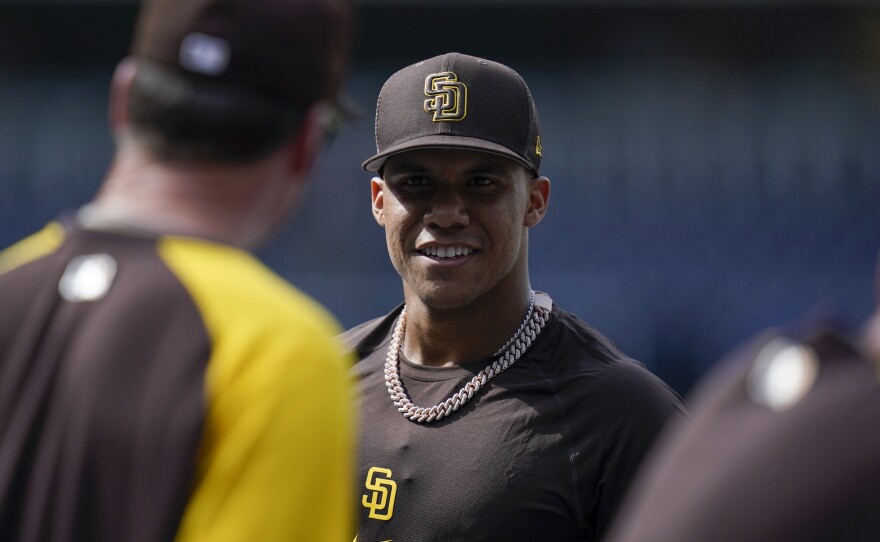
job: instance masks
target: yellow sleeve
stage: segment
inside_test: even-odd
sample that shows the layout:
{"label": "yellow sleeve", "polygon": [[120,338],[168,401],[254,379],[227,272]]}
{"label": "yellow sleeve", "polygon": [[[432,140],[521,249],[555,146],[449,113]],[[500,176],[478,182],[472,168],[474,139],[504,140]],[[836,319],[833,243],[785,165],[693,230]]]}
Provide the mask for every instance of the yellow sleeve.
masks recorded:
{"label": "yellow sleeve", "polygon": [[203,314],[214,347],[206,374],[207,414],[195,485],[178,532],[177,541],[348,541],[353,531],[354,393],[348,370],[351,362],[334,338],[340,329],[324,310],[244,253],[226,247],[193,241],[169,239],[160,244],[160,254],[189,290]]}
{"label": "yellow sleeve", "polygon": [[63,227],[58,222],[53,222],[45,226],[42,230],[27,237],[0,252],[0,275],[15,268],[28,263],[54,251],[64,243],[65,235]]}

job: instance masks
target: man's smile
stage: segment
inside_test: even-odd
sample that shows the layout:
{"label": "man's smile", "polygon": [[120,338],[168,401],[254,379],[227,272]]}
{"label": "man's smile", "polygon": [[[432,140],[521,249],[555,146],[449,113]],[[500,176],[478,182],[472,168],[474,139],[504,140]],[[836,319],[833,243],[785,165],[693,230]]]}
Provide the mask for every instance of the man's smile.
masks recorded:
{"label": "man's smile", "polygon": [[432,258],[443,259],[450,259],[460,257],[465,257],[477,251],[476,250],[465,246],[430,246],[417,250],[421,254]]}

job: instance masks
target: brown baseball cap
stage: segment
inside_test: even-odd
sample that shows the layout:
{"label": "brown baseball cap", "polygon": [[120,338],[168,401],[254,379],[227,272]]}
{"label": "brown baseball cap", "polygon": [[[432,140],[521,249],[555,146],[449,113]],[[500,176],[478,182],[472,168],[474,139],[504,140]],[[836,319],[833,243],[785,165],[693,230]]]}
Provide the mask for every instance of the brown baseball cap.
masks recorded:
{"label": "brown baseball cap", "polygon": [[323,99],[339,101],[338,94],[347,65],[353,20],[353,11],[350,0],[145,0],[141,8],[132,49],[133,55],[191,75],[245,88],[298,105],[308,105]]}
{"label": "brown baseball cap", "polygon": [[410,150],[428,148],[464,148],[503,155],[518,162],[538,175],[542,156],[540,119],[529,89],[522,77],[514,70],[500,63],[458,53],[447,53],[406,67],[392,75],[381,89],[376,108],[375,134],[377,153],[362,164],[366,171],[378,171],[389,156]]}

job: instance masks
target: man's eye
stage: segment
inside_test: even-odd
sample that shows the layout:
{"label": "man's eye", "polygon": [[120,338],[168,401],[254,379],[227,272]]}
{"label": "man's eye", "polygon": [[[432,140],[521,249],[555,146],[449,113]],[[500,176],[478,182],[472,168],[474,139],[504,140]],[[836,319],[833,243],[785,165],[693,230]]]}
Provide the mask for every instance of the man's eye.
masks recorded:
{"label": "man's eye", "polygon": [[495,184],[493,180],[489,178],[485,177],[473,177],[470,182],[471,185],[480,186],[490,186]]}
{"label": "man's eye", "polygon": [[401,180],[400,183],[402,186],[409,187],[416,187],[425,186],[429,184],[429,180],[423,176],[413,176],[411,177],[407,177]]}

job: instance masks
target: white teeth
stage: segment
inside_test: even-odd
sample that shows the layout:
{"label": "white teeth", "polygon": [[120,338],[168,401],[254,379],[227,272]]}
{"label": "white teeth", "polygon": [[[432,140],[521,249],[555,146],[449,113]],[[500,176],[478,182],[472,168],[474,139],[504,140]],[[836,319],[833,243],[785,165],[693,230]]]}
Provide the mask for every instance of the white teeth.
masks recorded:
{"label": "white teeth", "polygon": [[467,256],[474,251],[470,248],[458,246],[453,247],[431,246],[422,249],[422,253],[428,256],[440,258],[452,258],[458,256]]}

